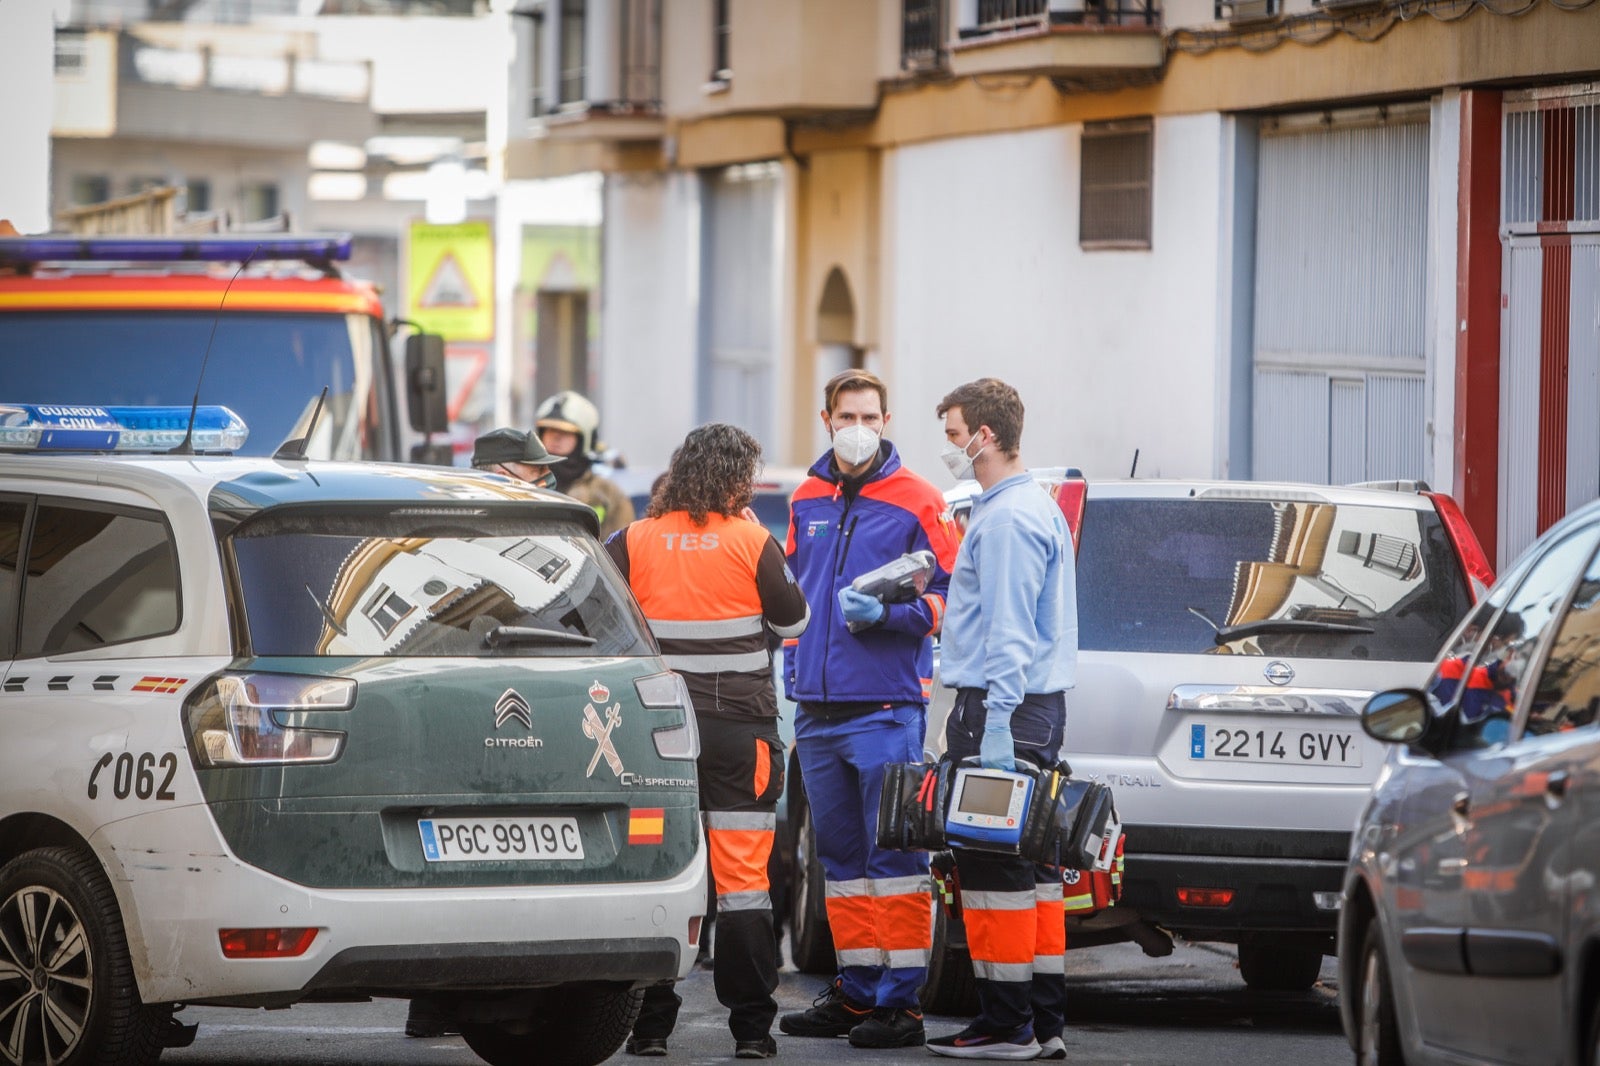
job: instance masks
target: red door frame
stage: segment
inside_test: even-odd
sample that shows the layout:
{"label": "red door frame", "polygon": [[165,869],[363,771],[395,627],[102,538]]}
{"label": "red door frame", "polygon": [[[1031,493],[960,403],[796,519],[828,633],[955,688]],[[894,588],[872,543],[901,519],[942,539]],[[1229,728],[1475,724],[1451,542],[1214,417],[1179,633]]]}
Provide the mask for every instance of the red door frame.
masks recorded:
{"label": "red door frame", "polygon": [[1468,89],[1462,91],[1458,207],[1457,306],[1460,321],[1457,336],[1455,377],[1454,494],[1490,560],[1497,559],[1500,371],[1500,323],[1502,300],[1502,246],[1499,230],[1501,214],[1502,98],[1498,90]]}

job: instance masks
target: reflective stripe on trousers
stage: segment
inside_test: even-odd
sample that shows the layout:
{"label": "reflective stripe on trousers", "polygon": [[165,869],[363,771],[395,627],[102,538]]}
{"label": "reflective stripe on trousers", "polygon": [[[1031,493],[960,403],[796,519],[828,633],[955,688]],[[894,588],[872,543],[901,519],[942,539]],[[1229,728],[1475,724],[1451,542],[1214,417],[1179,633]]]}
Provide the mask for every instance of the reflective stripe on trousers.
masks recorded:
{"label": "reflective stripe on trousers", "polygon": [[931,949],[931,881],[926,875],[883,878],[865,878],[826,882],[826,906],[839,966],[926,967]]}
{"label": "reflective stripe on trousers", "polygon": [[776,813],[709,811],[704,816],[719,910],[771,910],[768,866],[776,825]]}
{"label": "reflective stripe on trousers", "polygon": [[1058,879],[1054,884],[1043,883],[1035,885],[1036,901],[1036,939],[1033,969],[1035,974],[1064,974],[1064,958],[1066,947],[1066,935],[1064,923],[1063,886]]}

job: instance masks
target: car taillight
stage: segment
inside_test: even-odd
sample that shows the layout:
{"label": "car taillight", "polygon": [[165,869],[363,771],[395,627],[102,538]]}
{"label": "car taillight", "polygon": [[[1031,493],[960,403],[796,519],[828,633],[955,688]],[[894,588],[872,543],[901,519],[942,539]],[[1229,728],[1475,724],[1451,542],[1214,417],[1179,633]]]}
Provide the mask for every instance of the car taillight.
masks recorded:
{"label": "car taillight", "polygon": [[225,958],[288,958],[303,955],[317,936],[318,928],[267,928],[219,929],[219,940]]}
{"label": "car taillight", "polygon": [[1087,488],[1086,480],[1079,478],[1069,478],[1061,483],[1056,492],[1056,501],[1064,516],[1073,540],[1074,552],[1078,549]]}
{"label": "car taillight", "polygon": [[1437,492],[1424,492],[1425,496],[1433,503],[1467,576],[1474,602],[1480,601],[1495,581],[1494,572],[1471,526],[1456,503],[1448,494]]}
{"label": "car taillight", "polygon": [[1211,907],[1220,908],[1229,906],[1233,900],[1235,893],[1233,889],[1193,887],[1180,887],[1175,890],[1180,905],[1195,907]]}
{"label": "car taillight", "polygon": [[683,717],[679,723],[652,729],[652,737],[658,754],[665,759],[694,760],[700,753],[700,741],[689,693],[683,679],[676,673],[668,672],[635,679],[635,687],[642,706],[654,710],[679,709]]}
{"label": "car taillight", "polygon": [[335,761],[341,753],[346,734],[342,731],[307,726],[306,715],[348,709],[354,705],[356,683],[350,679],[225,671],[205,681],[185,703],[185,722],[195,765],[201,768],[299,763],[323,763]]}

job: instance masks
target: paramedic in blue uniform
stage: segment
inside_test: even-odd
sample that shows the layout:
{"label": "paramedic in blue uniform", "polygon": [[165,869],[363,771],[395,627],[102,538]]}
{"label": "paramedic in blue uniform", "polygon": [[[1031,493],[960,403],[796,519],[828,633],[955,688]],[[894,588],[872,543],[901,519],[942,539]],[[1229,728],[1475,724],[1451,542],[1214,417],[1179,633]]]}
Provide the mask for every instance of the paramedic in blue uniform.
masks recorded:
{"label": "paramedic in blue uniform", "polygon": [[[847,1038],[856,1047],[886,1048],[922,1045],[925,1035],[917,991],[925,980],[931,934],[931,898],[926,853],[879,850],[874,837],[884,765],[922,761],[931,668],[931,637],[939,630],[956,543],[941,494],[930,482],[906,469],[884,432],[890,420],[885,383],[869,371],[849,369],[826,383],[820,415],[832,444],[792,496],[786,556],[815,612],[810,629],[784,648],[788,695],[798,704],[795,742],[826,885],[825,902],[839,967],[835,981],[811,1009],[782,1016],[779,1028],[789,1036]],[[909,552],[930,550],[938,562],[924,594],[913,602],[888,604],[851,588],[852,580]]]}
{"label": "paramedic in blue uniform", "polygon": [[[976,755],[985,768],[1012,770],[1018,757],[1043,766],[1057,761],[1064,740],[1066,691],[1075,684],[1077,625],[1073,544],[1060,508],[1027,471],[1019,453],[1025,410],[1016,389],[995,378],[983,378],[955,388],[938,406],[947,442],[941,457],[957,479],[976,477],[980,487],[952,575],[941,647],[942,682],[958,691],[946,728],[947,752],[955,760]],[[1064,1059],[1065,941],[1061,870],[1014,856],[959,848],[955,853],[966,929],[981,1012],[964,1031],[927,1041],[928,1049],[941,1056],[980,1059]]]}

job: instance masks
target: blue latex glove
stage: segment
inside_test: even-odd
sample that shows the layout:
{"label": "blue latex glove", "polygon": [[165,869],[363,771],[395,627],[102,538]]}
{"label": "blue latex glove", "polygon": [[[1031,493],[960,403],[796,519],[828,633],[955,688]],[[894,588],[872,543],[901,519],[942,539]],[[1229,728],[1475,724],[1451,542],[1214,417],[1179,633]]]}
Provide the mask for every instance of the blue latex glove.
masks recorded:
{"label": "blue latex glove", "polygon": [[865,626],[873,624],[880,620],[886,612],[885,605],[875,597],[858,591],[847,585],[838,592],[838,601],[845,620],[858,626]]}
{"label": "blue latex glove", "polygon": [[1010,725],[1010,713],[999,714],[991,710],[987,715],[983,734],[981,739],[979,757],[982,768],[1015,771],[1015,748]]}

